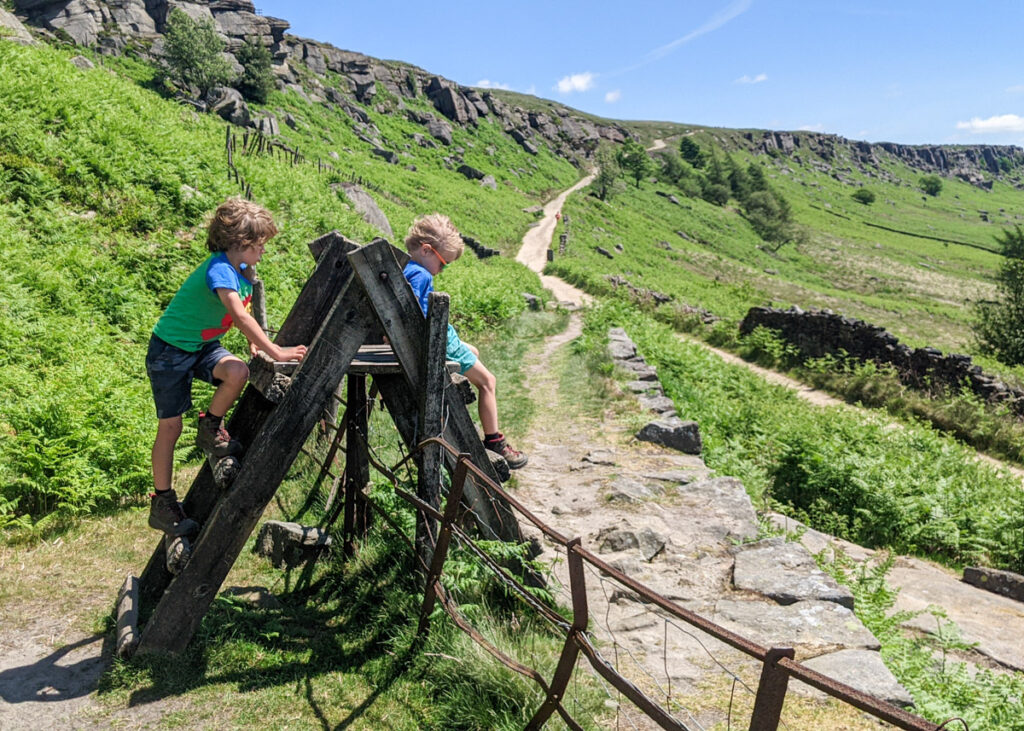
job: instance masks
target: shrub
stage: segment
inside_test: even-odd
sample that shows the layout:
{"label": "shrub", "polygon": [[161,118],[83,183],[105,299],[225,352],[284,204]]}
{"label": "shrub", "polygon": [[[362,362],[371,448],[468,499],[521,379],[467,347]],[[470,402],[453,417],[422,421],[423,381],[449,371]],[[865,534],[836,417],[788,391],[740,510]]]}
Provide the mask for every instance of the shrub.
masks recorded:
{"label": "shrub", "polygon": [[869,205],[876,201],[876,195],[871,191],[865,188],[860,188],[851,195],[854,200],[865,205]]}
{"label": "shrub", "polygon": [[249,100],[261,104],[266,103],[269,94],[275,85],[275,79],[271,69],[272,59],[269,49],[257,40],[248,38],[242,48],[237,52],[236,57],[238,61],[243,67],[244,71],[238,82],[238,90]]}
{"label": "shrub", "polygon": [[228,83],[232,77],[232,72],[227,60],[223,56],[224,44],[218,35],[212,20],[195,20],[176,7],[169,16],[165,34],[165,50],[171,73],[185,85],[196,87],[202,96],[214,87]]}
{"label": "shrub", "polygon": [[1001,247],[1004,258],[997,275],[997,286],[998,300],[981,302],[976,305],[976,336],[982,351],[993,355],[1000,361],[1009,365],[1024,364],[1024,230],[1019,224],[1012,230],[1008,230],[996,238]]}
{"label": "shrub", "polygon": [[927,194],[934,197],[939,195],[943,187],[943,183],[940,177],[936,175],[928,175],[922,177],[919,182],[921,190]]}

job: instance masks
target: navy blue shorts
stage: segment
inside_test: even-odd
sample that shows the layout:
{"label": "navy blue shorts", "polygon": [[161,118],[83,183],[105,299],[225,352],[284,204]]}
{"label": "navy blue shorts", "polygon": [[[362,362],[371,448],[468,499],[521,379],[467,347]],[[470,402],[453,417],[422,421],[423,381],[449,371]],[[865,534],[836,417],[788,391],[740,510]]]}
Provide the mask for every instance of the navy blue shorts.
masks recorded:
{"label": "navy blue shorts", "polygon": [[191,392],[193,377],[216,386],[221,382],[213,376],[213,370],[218,363],[232,354],[217,340],[209,341],[197,352],[188,352],[167,343],[154,334],[150,340],[146,360],[146,368],[150,381],[158,418],[163,419],[181,415],[192,407]]}

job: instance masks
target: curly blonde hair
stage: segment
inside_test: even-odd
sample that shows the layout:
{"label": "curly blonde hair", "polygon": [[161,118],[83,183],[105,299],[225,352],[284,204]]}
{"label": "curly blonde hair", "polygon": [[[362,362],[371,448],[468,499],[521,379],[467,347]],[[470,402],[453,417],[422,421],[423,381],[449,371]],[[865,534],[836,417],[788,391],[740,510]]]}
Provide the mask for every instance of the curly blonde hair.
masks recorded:
{"label": "curly blonde hair", "polygon": [[464,249],[464,243],[460,233],[448,217],[438,213],[433,213],[428,215],[420,216],[414,221],[405,238],[406,249],[411,252],[416,250],[424,244],[428,244],[441,253],[442,256],[449,264],[460,257]]}
{"label": "curly blonde hair", "polygon": [[207,232],[207,248],[213,253],[264,244],[278,232],[271,215],[266,209],[252,202],[239,198],[229,198],[216,209],[208,225]]}

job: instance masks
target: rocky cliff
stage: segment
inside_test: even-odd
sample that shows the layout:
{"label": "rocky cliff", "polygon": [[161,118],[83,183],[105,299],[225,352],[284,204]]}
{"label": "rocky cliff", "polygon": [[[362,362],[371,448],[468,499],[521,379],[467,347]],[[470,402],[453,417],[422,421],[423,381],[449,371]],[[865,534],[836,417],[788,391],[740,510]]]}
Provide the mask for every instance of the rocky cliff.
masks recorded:
{"label": "rocky cliff", "polygon": [[1024,166],[1024,149],[1016,146],[974,145],[905,145],[887,142],[873,143],[851,140],[837,135],[809,132],[747,131],[735,141],[753,151],[782,157],[797,158],[823,170],[834,171],[837,166],[855,167],[864,172],[870,171],[883,179],[889,175],[880,167],[884,161],[899,161],[921,172],[958,178],[982,188],[990,189],[994,179],[1002,179],[1019,187]]}
{"label": "rocky cliff", "polygon": [[[94,48],[104,53],[119,54],[128,49],[160,58],[163,32],[171,10],[179,8],[195,19],[211,19],[226,42],[229,60],[238,65],[232,54],[248,39],[257,39],[272,51],[279,86],[291,88],[314,101],[340,105],[350,116],[359,117],[359,108],[351,104],[372,105],[382,88],[399,99],[398,112],[402,112],[402,98],[427,97],[444,119],[408,112],[427,127],[433,136],[444,141],[447,124],[474,125],[483,117],[497,122],[526,150],[534,155],[541,145],[578,164],[594,150],[601,139],[622,142],[629,133],[619,126],[596,124],[560,106],[550,115],[507,104],[491,93],[464,86],[408,64],[386,62],[316,41],[285,34],[290,24],[284,20],[258,15],[251,0],[13,0],[17,16],[40,34]],[[327,81],[328,70],[340,75],[346,88],[338,88]],[[249,123],[249,114],[225,114],[235,122]],[[314,73],[300,75],[296,70],[303,67]]]}

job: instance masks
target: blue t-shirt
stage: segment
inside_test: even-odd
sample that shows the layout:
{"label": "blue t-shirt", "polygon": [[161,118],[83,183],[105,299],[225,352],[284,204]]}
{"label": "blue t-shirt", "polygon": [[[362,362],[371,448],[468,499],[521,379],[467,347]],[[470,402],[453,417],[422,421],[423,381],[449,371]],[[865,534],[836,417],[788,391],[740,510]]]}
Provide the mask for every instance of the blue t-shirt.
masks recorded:
{"label": "blue t-shirt", "polygon": [[433,282],[433,275],[424,267],[411,259],[404,267],[403,273],[412,288],[413,292],[417,299],[425,316],[427,315],[428,309],[428,297],[430,293],[434,291]]}

